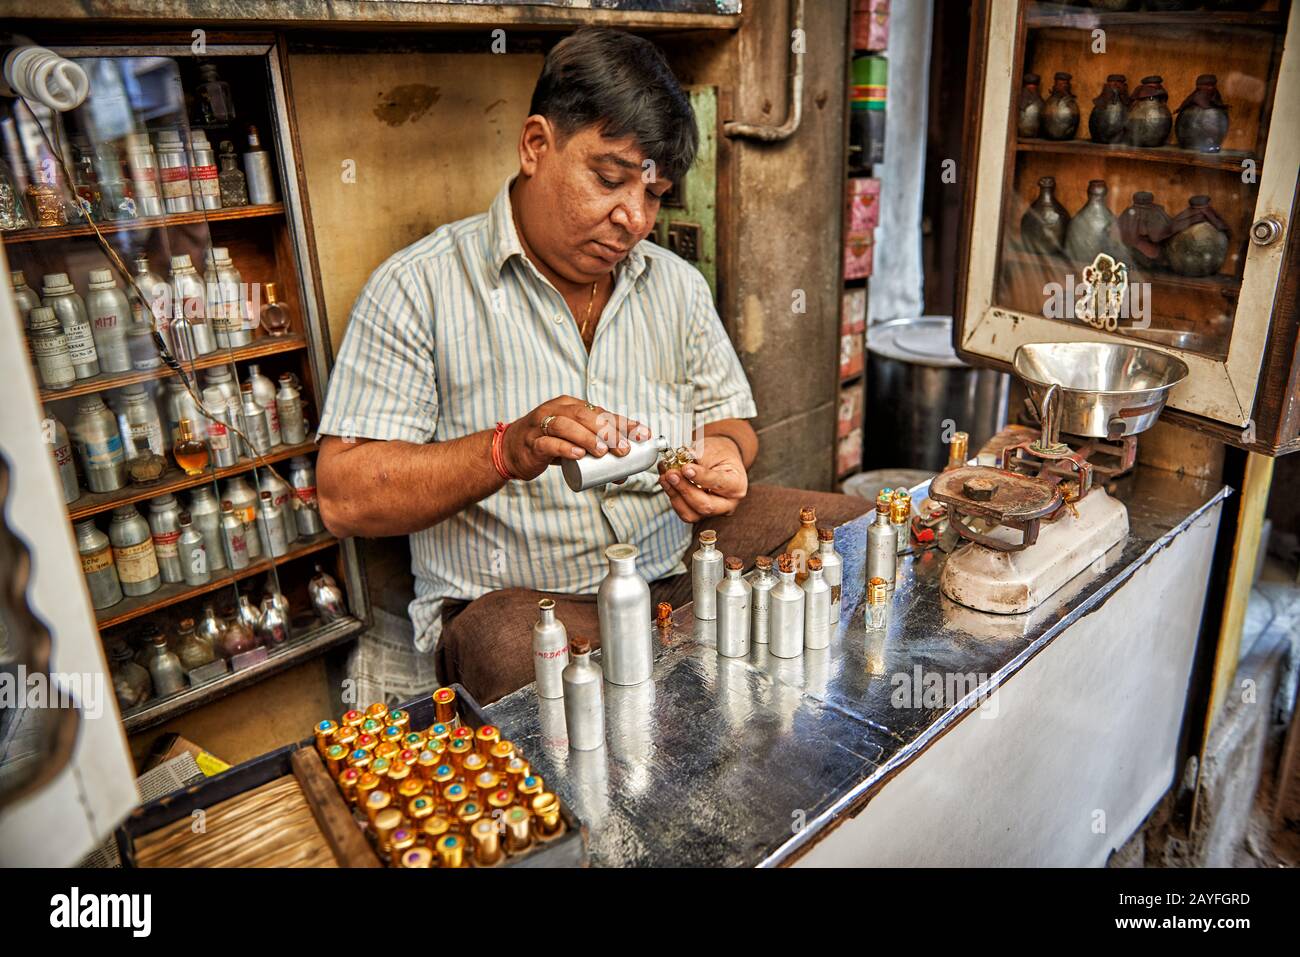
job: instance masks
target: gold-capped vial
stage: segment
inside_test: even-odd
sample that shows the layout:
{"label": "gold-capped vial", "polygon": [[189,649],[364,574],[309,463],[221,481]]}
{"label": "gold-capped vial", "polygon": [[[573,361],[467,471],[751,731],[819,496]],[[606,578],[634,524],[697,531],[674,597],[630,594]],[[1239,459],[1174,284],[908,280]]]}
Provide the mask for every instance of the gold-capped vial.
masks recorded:
{"label": "gold-capped vial", "polygon": [[[387,775],[390,787],[390,789],[396,790],[413,775],[409,766],[399,761],[394,760],[390,764]],[[423,784],[417,781],[422,790]]]}
{"label": "gold-capped vial", "polygon": [[432,868],[433,852],[427,847],[413,847],[404,852],[401,858],[400,866],[404,868],[415,869]]}
{"label": "gold-capped vial", "polygon": [[471,740],[460,738],[451,741],[447,747],[447,754],[448,762],[459,772],[466,756],[473,753]]}
{"label": "gold-capped vial", "polygon": [[403,816],[400,810],[390,807],[377,813],[372,822],[377,844],[382,855],[387,855],[390,850],[389,840],[392,833],[403,825]]}
{"label": "gold-capped vial", "polygon": [[457,702],[455,691],[448,687],[436,689],[433,695],[436,721],[444,725],[452,726],[458,717]]}
{"label": "gold-capped vial", "polygon": [[529,776],[531,772],[528,762],[521,757],[516,755],[507,762],[504,772],[506,778],[515,788],[525,778]]}
{"label": "gold-capped vial", "polygon": [[488,806],[494,810],[504,810],[514,804],[515,798],[515,793],[513,789],[509,788],[499,788],[489,793],[487,799]]}
{"label": "gold-capped vial", "polygon": [[362,770],[367,770],[373,758],[369,751],[362,749],[356,749],[349,754],[345,761],[346,767],[353,767]]}
{"label": "gold-capped vial", "polygon": [[491,767],[500,773],[504,773],[509,762],[514,756],[514,748],[512,743],[506,740],[499,740],[492,745],[488,755]]}
{"label": "gold-capped vial", "polygon": [[396,785],[396,797],[404,804],[414,798],[424,793],[426,783],[417,777],[409,776]]}
{"label": "gold-capped vial", "polygon": [[508,809],[502,817],[507,839],[507,847],[510,853],[518,853],[527,849],[531,843],[531,814],[525,807],[516,806]]}
{"label": "gold-capped vial", "polygon": [[419,755],[415,764],[415,769],[418,775],[426,780],[431,780],[434,771],[442,761],[440,756],[429,749],[425,749]]}
{"label": "gold-capped vial", "polygon": [[379,735],[381,741],[392,743],[396,747],[400,747],[400,743],[405,733],[403,729],[395,725],[389,725],[384,727]]}
{"label": "gold-capped vial", "polygon": [[427,739],[424,733],[417,731],[408,731],[401,743],[403,748],[409,749],[418,752],[424,749]]}
{"label": "gold-capped vial", "polygon": [[957,431],[952,434],[949,449],[948,468],[958,468],[965,465],[969,455],[968,450],[969,436],[967,432]]}
{"label": "gold-capped vial", "polygon": [[399,751],[394,760],[403,764],[413,769],[419,756],[419,751],[407,748]]}
{"label": "gold-capped vial", "polygon": [[449,741],[452,729],[450,725],[443,723],[436,723],[426,730],[428,741],[439,740],[446,742]]}
{"label": "gold-capped vial", "polygon": [[385,704],[381,703],[373,703],[365,709],[366,718],[382,721],[385,717],[389,710]]}
{"label": "gold-capped vial", "polygon": [[333,735],[337,732],[339,725],[334,721],[328,719],[320,721],[315,727],[314,733],[316,748],[319,754],[324,758],[326,750],[332,743]]}
{"label": "gold-capped vial", "polygon": [[394,742],[381,742],[374,748],[372,753],[377,757],[382,757],[392,760],[399,753],[400,749]]}
{"label": "gold-capped vial", "polygon": [[392,763],[386,758],[377,758],[372,758],[369,766],[369,770],[380,778],[381,781],[380,788],[388,790],[388,774],[391,769]]}
{"label": "gold-capped vial", "polygon": [[428,795],[421,794],[410,799],[407,805],[408,814],[417,828],[422,827],[424,821],[433,815],[436,809],[436,805],[432,797]]}
{"label": "gold-capped vial", "polygon": [[366,771],[359,776],[356,785],[356,799],[358,806],[364,808],[369,795],[379,789],[382,780],[372,772]]}
{"label": "gold-capped vial", "polygon": [[496,819],[479,819],[469,828],[474,850],[474,862],[477,866],[486,867],[493,866],[501,861],[503,856],[501,848],[500,829]]}
{"label": "gold-capped vial", "polygon": [[348,725],[344,725],[337,730],[333,737],[333,743],[339,744],[349,751],[355,749],[355,743],[360,734],[355,726]]}
{"label": "gold-capped vial", "polygon": [[446,834],[437,840],[436,849],[439,859],[440,866],[446,868],[459,868],[463,866],[464,856],[464,843],[460,836],[453,834]]}
{"label": "gold-capped vial", "polygon": [[556,836],[560,831],[563,825],[560,813],[560,806],[557,796],[550,792],[543,792],[533,798],[531,808],[537,822],[537,829],[541,837],[548,838]]}
{"label": "gold-capped vial", "polygon": [[337,776],[344,767],[350,751],[342,745],[336,743],[327,746],[322,755],[331,774]]}
{"label": "gold-capped vial", "polygon": [[356,804],[356,785],[362,773],[354,768],[345,768],[337,777],[338,785],[344,797],[349,804]]}
{"label": "gold-capped vial", "polygon": [[518,783],[517,790],[521,801],[526,804],[530,803],[533,798],[543,793],[544,789],[544,781],[540,776],[532,775],[528,775]]}
{"label": "gold-capped vial", "polygon": [[452,728],[449,741],[454,741],[460,739],[465,739],[473,743],[475,735],[474,729],[468,726],[460,725]]}
{"label": "gold-capped vial", "polygon": [[889,598],[888,589],[888,582],[883,578],[876,576],[870,579],[867,584],[867,601],[870,606],[878,606],[886,604]]}
{"label": "gold-capped vial", "polygon": [[491,747],[500,740],[500,729],[493,725],[486,724],[479,727],[474,734],[476,751],[486,757],[490,756]]}
{"label": "gold-capped vial", "polygon": [[374,736],[364,732],[359,734],[354,743],[354,748],[372,752],[379,742]]}
{"label": "gold-capped vial", "polygon": [[466,800],[460,804],[456,811],[457,818],[463,831],[471,828],[473,824],[482,819],[484,812],[484,806],[476,800]]}
{"label": "gold-capped vial", "polygon": [[373,824],[377,815],[392,806],[392,796],[386,791],[378,789],[367,792],[363,809],[366,815]]}
{"label": "gold-capped vial", "polygon": [[477,752],[472,752],[463,756],[461,763],[461,773],[467,782],[472,782],[478,774],[487,769],[487,758]]}
{"label": "gold-capped vial", "polygon": [[414,848],[417,837],[416,831],[406,827],[399,827],[391,833],[389,840],[390,853],[393,866],[401,866],[402,859],[406,852]]}
{"label": "gold-capped vial", "polygon": [[442,792],[445,804],[455,812],[458,810],[460,805],[469,799],[469,790],[462,784],[458,782],[453,782],[445,787]]}
{"label": "gold-capped vial", "polygon": [[388,713],[386,720],[389,725],[401,728],[404,732],[409,729],[410,723],[410,713],[401,709],[394,709]]}
{"label": "gold-capped vial", "polygon": [[437,813],[425,818],[420,829],[422,837],[431,848],[436,847],[437,841],[449,833],[451,828],[451,821],[444,815]]}
{"label": "gold-capped vial", "polygon": [[363,734],[369,734],[379,740],[385,726],[382,721],[369,717],[359,726],[359,731]]}
{"label": "gold-capped vial", "polygon": [[433,772],[430,779],[430,783],[438,788],[438,793],[442,795],[443,789],[448,785],[454,782],[456,775],[455,769],[449,764],[444,762],[436,767]]}
{"label": "gold-capped vial", "polygon": [[340,725],[346,727],[358,728],[365,719],[364,712],[354,709],[345,712],[341,717]]}
{"label": "gold-capped vial", "polygon": [[489,770],[482,770],[474,777],[474,785],[481,794],[487,795],[500,788],[500,775],[493,771]]}

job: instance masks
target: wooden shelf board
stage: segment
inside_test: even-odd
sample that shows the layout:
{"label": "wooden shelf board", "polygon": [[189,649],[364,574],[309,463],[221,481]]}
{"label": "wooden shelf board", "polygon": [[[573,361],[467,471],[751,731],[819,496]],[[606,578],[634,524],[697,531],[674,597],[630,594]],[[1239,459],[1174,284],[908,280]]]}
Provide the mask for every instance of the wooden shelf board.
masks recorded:
{"label": "wooden shelf board", "polygon": [[1144,148],[1118,144],[1099,144],[1087,139],[1055,140],[1029,138],[1017,140],[1016,151],[1080,155],[1092,154],[1104,158],[1151,162],[1216,169],[1241,174],[1244,160],[1258,161],[1252,152],[1228,150],[1210,153],[1170,146]]}
{"label": "wooden shelf board", "polygon": [[1211,27],[1245,27],[1279,32],[1285,25],[1277,11],[1137,11],[1115,12],[1084,8],[1063,9],[1055,5],[1050,9],[1036,9],[1036,3],[1026,12],[1024,23],[1031,29],[1057,28],[1078,29],[1091,29],[1095,27],[1162,26],[1186,29],[1203,29]]}
{"label": "wooden shelf board", "polygon": [[274,559],[260,558],[243,569],[232,571],[228,568],[214,574],[212,580],[204,585],[166,584],[148,595],[126,597],[114,605],[96,611],[97,626],[102,630],[181,602],[219,590],[241,580],[268,572],[275,567],[338,544],[338,540],[326,532],[308,539],[299,538],[284,555]]}
{"label": "wooden shelf board", "polygon": [[[189,369],[200,370],[281,353],[304,349],[308,346],[305,336],[295,333],[280,337],[262,336],[245,346],[219,350],[183,363]],[[61,390],[40,389],[41,402],[54,401],[170,377],[175,375],[168,367],[162,366],[152,370],[102,374],[92,377],[75,381],[69,388]]]}
{"label": "wooden shelf board", "polygon": [[[1239,278],[1221,274],[1204,277],[1187,277],[1164,271],[1150,272],[1144,271],[1139,274],[1130,274],[1130,282],[1147,282],[1157,286],[1161,285],[1191,289],[1228,295],[1234,295],[1240,290],[1241,282]],[[1003,264],[1024,268],[1042,268],[1063,279],[1066,274],[1076,269],[1081,273],[1082,266],[1077,267],[1063,259],[1052,258],[1025,251],[1012,250],[1002,253]]]}
{"label": "wooden shelf board", "polygon": [[[134,220],[101,222],[96,224],[100,233],[107,234],[138,231],[211,222],[281,215],[284,211],[283,203],[276,203],[171,214],[154,217],[142,217]],[[64,239],[95,235],[95,229],[90,225],[70,225],[64,226],[17,230],[0,233],[0,238],[9,245],[49,240]]]}
{"label": "wooden shelf board", "polygon": [[318,627],[273,653],[262,663],[161,699],[156,699],[122,716],[122,723],[126,733],[131,734],[150,728],[277,674],[350,639],[365,628],[365,623],[354,617],[347,617]]}
{"label": "wooden shelf board", "polygon": [[[122,505],[137,503],[158,496],[210,484],[212,481],[251,471],[261,463],[242,457],[235,465],[221,467],[211,467],[200,475],[190,476],[177,467],[169,467],[158,482],[146,486],[130,485],[116,491],[100,493],[85,492],[69,506],[69,519],[74,522],[105,512]],[[299,455],[308,455],[316,450],[315,442],[310,441],[292,445],[276,445],[262,458],[267,462],[274,463]]]}

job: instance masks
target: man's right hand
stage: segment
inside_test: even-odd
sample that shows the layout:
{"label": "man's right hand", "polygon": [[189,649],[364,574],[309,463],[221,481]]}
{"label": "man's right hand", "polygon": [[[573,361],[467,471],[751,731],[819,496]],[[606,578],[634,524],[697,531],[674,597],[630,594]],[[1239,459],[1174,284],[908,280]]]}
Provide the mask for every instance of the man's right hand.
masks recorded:
{"label": "man's right hand", "polygon": [[543,403],[510,425],[503,436],[503,453],[507,467],[512,474],[526,480],[534,479],[558,459],[579,459],[589,454],[599,457],[611,452],[621,456],[629,452],[628,438],[643,441],[650,438],[650,431],[637,421],[620,416],[571,396],[561,396]]}

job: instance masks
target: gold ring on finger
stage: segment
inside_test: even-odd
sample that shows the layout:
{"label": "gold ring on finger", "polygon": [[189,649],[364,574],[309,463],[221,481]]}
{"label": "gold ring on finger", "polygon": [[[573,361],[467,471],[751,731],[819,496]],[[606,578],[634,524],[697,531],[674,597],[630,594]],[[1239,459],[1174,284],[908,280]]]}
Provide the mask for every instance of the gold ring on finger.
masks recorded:
{"label": "gold ring on finger", "polygon": [[596,411],[598,407],[590,402],[586,402],[586,407],[588,411]]}
{"label": "gold ring on finger", "polygon": [[544,435],[549,437],[549,428],[551,424],[557,416],[554,413],[544,418],[541,424],[541,429]]}

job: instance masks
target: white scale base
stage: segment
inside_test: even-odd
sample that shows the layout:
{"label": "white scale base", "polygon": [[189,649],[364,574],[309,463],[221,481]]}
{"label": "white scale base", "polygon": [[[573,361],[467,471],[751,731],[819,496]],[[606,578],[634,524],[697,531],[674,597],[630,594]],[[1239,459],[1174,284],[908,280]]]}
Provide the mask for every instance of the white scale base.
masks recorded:
{"label": "white scale base", "polygon": [[[1067,511],[1058,521],[1041,524],[1036,543],[1020,551],[1001,552],[973,542],[963,545],[949,556],[939,578],[942,592],[956,603],[983,612],[1006,615],[1023,614],[1036,608],[1125,537],[1129,526],[1126,506],[1097,487],[1076,504],[1077,517]],[[988,534],[1014,543],[1021,535],[1020,531],[999,527]]]}

